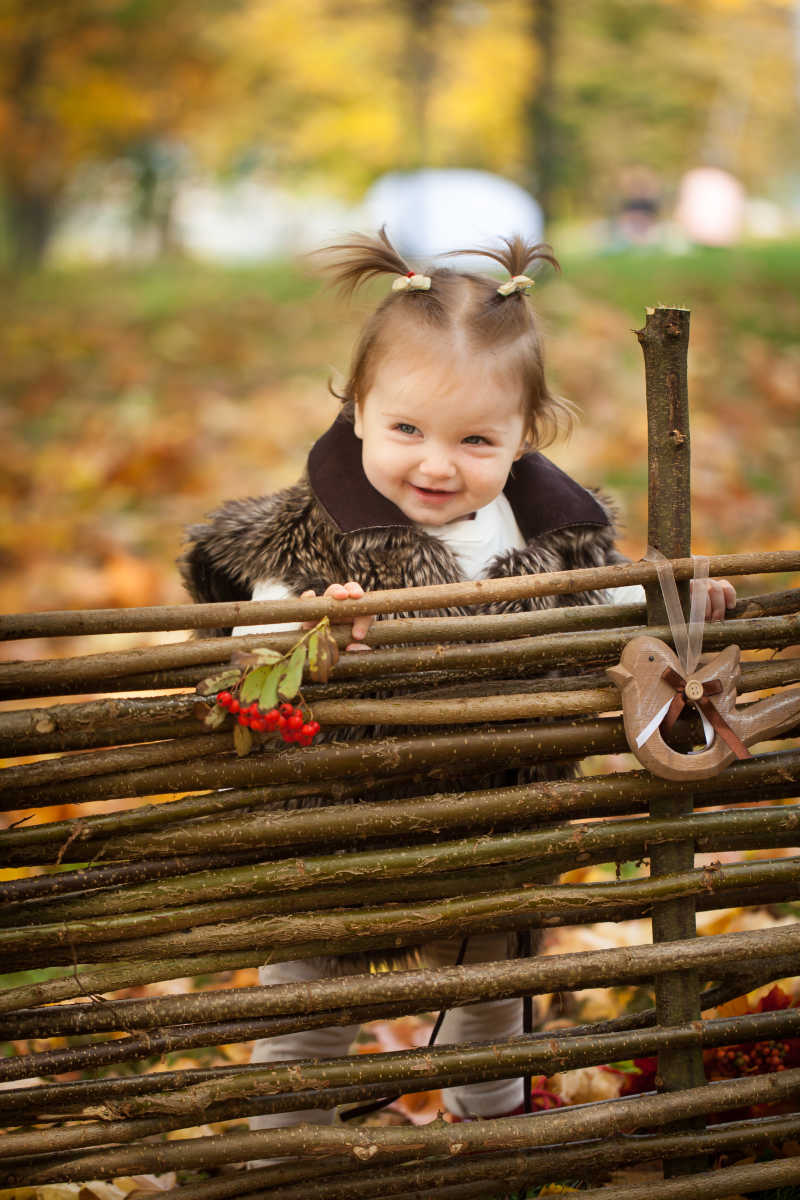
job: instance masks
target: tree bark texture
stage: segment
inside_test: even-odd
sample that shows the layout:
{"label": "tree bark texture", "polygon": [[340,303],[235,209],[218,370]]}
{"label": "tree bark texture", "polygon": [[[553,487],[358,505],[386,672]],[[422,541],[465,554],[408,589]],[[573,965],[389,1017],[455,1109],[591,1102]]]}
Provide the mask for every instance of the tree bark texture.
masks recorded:
{"label": "tree bark texture", "polygon": [[[589,590],[655,582],[657,571],[651,563],[641,562],[624,565],[590,568],[546,574],[372,592],[360,600],[337,601],[324,597],[263,602],[247,601],[171,606],[154,606],[128,610],[108,609],[45,612],[32,614],[10,614],[0,617],[0,640],[128,632],[148,632],[243,626],[250,624],[319,620],[325,616],[347,625],[355,615],[415,611],[454,606],[469,606],[548,595],[571,594]],[[799,571],[800,551],[776,551],[710,556],[710,575],[738,576]],[[691,579],[694,568],[690,558],[678,558],[673,564],[677,579]]]}
{"label": "tree bark texture", "polygon": [[[404,1196],[439,1196],[446,1185],[465,1180],[497,1181],[491,1196],[497,1196],[497,1186],[518,1187],[566,1178],[594,1181],[609,1170],[683,1153],[728,1152],[789,1140],[797,1134],[797,1118],[772,1118],[715,1126],[712,1133],[657,1134],[607,1140],[561,1150],[538,1150],[506,1154],[472,1155],[467,1159],[450,1162],[443,1160],[378,1168],[367,1172],[341,1167],[333,1174],[334,1163],[330,1168],[309,1166],[302,1181],[293,1181],[287,1172],[303,1170],[297,1167],[273,1167],[247,1172],[246,1184],[242,1176],[193,1185],[191,1190],[183,1188],[172,1189],[173,1200],[222,1200],[251,1194],[251,1188],[272,1188],[280,1186],[281,1200],[369,1200],[378,1195]],[[318,1177],[325,1170],[327,1178]]]}
{"label": "tree bark texture", "polygon": [[[223,840],[230,855],[281,850],[318,847],[339,851],[358,841],[380,839],[382,844],[407,843],[424,835],[459,831],[488,834],[506,827],[533,834],[547,821],[546,838],[580,828],[574,825],[552,826],[553,820],[608,817],[644,809],[649,798],[668,797],[681,789],[674,781],[652,780],[642,771],[574,780],[533,783],[477,792],[425,795],[394,801],[335,804],[312,810],[249,813],[188,823],[179,820],[164,829],[113,837],[113,818],[92,818],[19,828],[4,835],[6,865],[80,862],[91,859],[142,860],[186,856],[176,875],[200,871],[199,855],[212,855]],[[722,799],[731,804],[792,796],[800,779],[800,751],[794,750],[747,761],[697,786],[706,805]],[[779,809],[698,815],[691,827],[701,837],[708,832],[729,833],[731,838],[790,827],[791,805]],[[594,825],[584,850],[615,843]],[[633,826],[614,821],[607,829],[624,835],[650,827],[634,818]],[[119,895],[130,912],[139,893],[127,890]],[[653,825],[653,840],[664,840],[664,831],[673,829],[667,817],[667,826]],[[92,911],[75,900],[71,911],[88,915]],[[206,876],[193,880],[197,887],[215,882]],[[552,854],[565,853],[555,849],[558,841],[545,841]],[[12,900],[11,885],[6,885],[0,896]],[[101,897],[96,912],[110,912]],[[607,861],[620,861],[622,854],[610,853]]]}
{"label": "tree bark texture", "polygon": [[[579,630],[574,633],[554,633],[503,641],[411,647],[396,646],[376,649],[368,655],[361,653],[344,654],[336,665],[336,681],[379,679],[383,682],[397,674],[495,668],[502,669],[544,670],[591,663],[616,662],[625,644],[642,632],[639,628],[603,630]],[[121,688],[145,690],[173,686],[194,686],[210,673],[208,664],[120,677],[103,664],[89,663],[80,667],[58,660],[52,663],[12,663],[0,668],[0,700],[89,692],[101,685],[109,691]],[[709,652],[734,642],[744,648],[779,648],[796,642],[800,625],[796,612],[776,616],[730,619],[721,624],[706,626],[702,646]],[[670,627],[658,624],[648,632],[671,643]]]}
{"label": "tree bark texture", "polygon": [[[263,941],[254,947],[238,952],[231,949],[213,954],[185,955],[171,959],[143,960],[92,968],[82,966],[63,978],[19,985],[0,994],[0,1013],[11,1013],[18,1009],[141,984],[245,966],[259,965],[264,960],[269,938],[280,934],[280,919],[275,919],[272,924],[262,923]],[[571,897],[576,906],[566,905],[568,885],[560,885],[558,893],[552,888],[525,889],[520,893],[507,893],[505,902],[494,897],[450,903],[450,914],[458,913],[458,932],[466,933],[471,920],[486,927],[530,927],[592,922],[600,911],[606,919],[627,919],[641,914],[648,902],[640,899],[626,905],[611,893],[614,885],[607,885],[608,907],[598,908],[599,897],[593,892],[575,888]],[[683,880],[663,881],[636,881],[639,897],[644,893],[652,903],[653,893],[681,890],[702,893],[710,908],[725,907],[727,898],[720,886],[719,874],[727,867],[711,876],[706,872],[689,872]],[[441,907],[433,904],[432,910],[401,914],[399,921],[414,928],[407,935],[406,945],[435,936],[430,927],[436,923]],[[327,944],[316,940],[312,942],[290,944],[285,952],[275,948],[271,961],[281,961],[291,957],[310,957],[334,949],[329,939]],[[363,916],[369,909],[350,913],[352,921],[362,925],[362,939],[342,941],[342,952],[363,947],[370,937],[363,927],[371,918]],[[404,985],[411,988],[406,1001],[410,1006],[426,981],[415,973],[412,979],[405,978]],[[784,871],[775,870],[779,864],[769,863],[759,867],[760,877],[797,874],[796,866]],[[398,920],[387,935],[387,922],[383,923],[373,945],[392,940],[392,933],[397,936]],[[312,917],[305,923],[318,933],[322,922]],[[480,975],[483,986],[490,987],[494,974]],[[335,914],[328,921],[340,921],[339,931],[345,922]],[[530,892],[538,892],[539,905],[534,904]],[[224,937],[226,947],[231,930],[226,927]],[[494,912],[493,923],[485,914]],[[688,954],[684,945],[679,953]],[[452,928],[445,927],[448,936]]]}
{"label": "tree bark texture", "polygon": [[[377,881],[439,878],[438,894],[456,896],[466,890],[492,890],[492,876],[478,877],[478,887],[469,887],[471,873],[487,865],[519,868],[529,883],[581,863],[635,860],[681,832],[693,835],[700,849],[710,851],[750,845],[795,845],[800,824],[800,805],[785,805],[772,810],[709,813],[655,822],[642,818],[557,826],[532,831],[357,852],[290,858],[195,874],[187,879],[169,879],[118,890],[117,895],[70,899],[33,912],[15,910],[0,929],[0,954],[62,944],[75,948],[82,942],[107,941],[170,928],[190,927],[258,912],[258,904],[268,911],[285,894],[345,884],[352,885],[352,898],[341,901],[348,907],[364,903],[363,887]],[[789,871],[799,860],[786,859],[776,866]],[[212,902],[231,902],[227,910]]]}
{"label": "tree bark texture", "polygon": [[[201,1020],[216,1021],[317,1013],[329,1014],[337,1009],[394,1003],[410,1013],[478,1002],[487,987],[490,1000],[607,985],[617,980],[627,984],[673,970],[683,960],[712,979],[725,973],[731,962],[749,962],[743,980],[752,978],[749,964],[775,962],[780,966],[800,951],[800,930],[792,925],[769,930],[729,934],[653,946],[645,945],[434,970],[428,969],[328,979],[302,986],[292,984],[135,999],[23,1009],[6,1014],[0,1026],[4,1038],[141,1030],[170,1025],[188,1025]],[[704,995],[704,1008],[712,1003]]]}
{"label": "tree bark texture", "polygon": [[[370,784],[330,784],[331,804],[319,810],[286,812],[264,811],[227,815],[233,807],[267,806],[300,796],[323,793],[323,786],[286,785],[270,789],[224,792],[111,814],[16,828],[2,834],[7,864],[63,861],[71,847],[82,847],[85,856],[96,855],[112,836],[114,856],[135,858],[145,867],[142,856],[169,854],[169,847],[188,856],[172,873],[183,874],[203,869],[202,850],[215,851],[222,836],[231,852],[259,847],[326,844],[339,847],[346,839],[436,832],[454,829],[479,831],[561,817],[576,819],[646,811],[650,797],[669,793],[681,785],[638,771],[559,782],[529,784],[469,793],[433,793],[398,801],[361,802],[357,808],[332,802],[358,792],[368,795]],[[728,804],[792,796],[800,767],[800,751],[789,750],[735,764],[724,773],[697,784],[697,791],[707,804],[722,796]],[[123,882],[125,875],[108,875],[122,867],[99,867],[0,883],[0,900],[4,904]],[[193,822],[191,818],[218,816],[223,820]],[[131,881],[137,878],[130,865]]]}
{"label": "tree bark texture", "polygon": [[534,1121],[524,1117],[463,1123],[455,1126],[436,1121],[424,1127],[368,1128],[309,1126],[224,1134],[201,1138],[88,1152],[69,1162],[50,1166],[43,1160],[12,1166],[0,1177],[6,1186],[23,1182],[29,1185],[47,1182],[112,1178],[116,1175],[215,1166],[262,1157],[306,1155],[324,1157],[343,1152],[362,1162],[367,1157],[376,1164],[447,1154],[453,1159],[480,1151],[526,1149],[657,1127],[661,1128],[684,1118],[764,1103],[775,1103],[800,1095],[800,1068],[773,1074],[706,1084],[686,1091],[613,1101],[580,1109],[569,1108],[538,1113]]}
{"label": "tree bark texture", "polygon": [[[684,558],[691,553],[691,502],[689,410],[687,372],[690,313],[685,309],[660,307],[647,312],[645,327],[637,333],[644,354],[648,427],[648,544],[668,558]],[[684,971],[656,980],[656,1006],[659,1023],[666,1025],[699,1019],[699,980],[694,972]],[[702,1056],[697,1050],[676,1054],[665,1048],[658,1056],[658,1087],[670,1091],[698,1086],[704,1078]],[[656,906],[653,913],[653,939],[657,942],[688,938],[696,935],[694,899],[687,897]],[[688,870],[694,865],[695,844],[688,838],[654,846],[650,864],[652,877]],[[694,798],[690,790],[651,802],[650,813],[655,820],[669,815],[678,820],[693,813]],[[661,626],[666,619],[666,606],[657,581],[646,585],[648,625]],[[664,1163],[665,1176],[694,1173],[704,1165],[699,1159],[672,1159]],[[682,605],[688,621],[689,584],[684,579],[678,586]]]}
{"label": "tree bark texture", "polygon": [[[470,1082],[512,1078],[522,1073],[544,1075],[619,1060],[624,1053],[640,1059],[667,1045],[677,1049],[725,1046],[751,1040],[784,1038],[800,1032],[800,1011],[791,1010],[676,1027],[553,1042],[549,1039],[522,1037],[489,1043],[474,1043],[324,1060],[295,1061],[199,1083],[181,1092],[111,1101],[81,1113],[87,1121],[79,1126],[7,1133],[0,1143],[0,1159],[125,1142],[191,1126],[199,1119],[208,1122],[232,1119],[260,1111],[286,1112],[311,1107],[335,1107],[325,1099],[330,1090],[356,1087],[361,1084],[398,1095]],[[45,1055],[30,1055],[43,1067]],[[264,1097],[273,1098],[262,1110],[258,1106]]]}
{"label": "tree bark texture", "polygon": [[[105,698],[76,704],[43,706],[0,714],[0,753],[7,757],[104,747],[196,735],[195,696],[184,695],[145,699],[134,697]],[[556,695],[571,691],[583,692],[608,686],[605,673],[591,671],[582,675],[509,680],[491,677],[484,672],[478,684],[465,679],[451,687],[446,687],[447,672],[426,673],[425,682],[435,681],[439,698],[468,700],[494,692],[504,695],[539,695],[550,692]],[[761,663],[743,663],[737,690],[741,693],[795,683],[800,679],[800,663],[790,659]],[[326,685],[308,685],[303,691],[309,703],[337,701],[362,690],[358,682],[340,683],[334,681]],[[395,695],[414,695],[418,700],[422,691],[418,677],[393,678]]]}
{"label": "tree bark texture", "polygon": [[[29,1121],[46,1124],[61,1120],[62,1116],[79,1116],[87,1106],[137,1096],[161,1094],[209,1080],[248,1074],[259,1067],[253,1065],[157,1072],[143,1075],[16,1087],[12,1089],[0,1089],[0,1113],[12,1113],[21,1119],[24,1114]],[[712,1009],[771,981],[777,976],[783,977],[792,964],[779,956],[764,960],[754,960],[753,968],[761,967],[761,971],[715,985],[702,993],[704,1008]],[[650,1008],[591,1024],[567,1027],[530,1036],[540,1040],[546,1037],[550,1044],[561,1043],[575,1037],[589,1037],[652,1028],[655,1024],[655,1008]],[[396,1011],[398,1007],[385,1004],[382,1011]],[[367,1010],[352,1009],[359,1014]]]}

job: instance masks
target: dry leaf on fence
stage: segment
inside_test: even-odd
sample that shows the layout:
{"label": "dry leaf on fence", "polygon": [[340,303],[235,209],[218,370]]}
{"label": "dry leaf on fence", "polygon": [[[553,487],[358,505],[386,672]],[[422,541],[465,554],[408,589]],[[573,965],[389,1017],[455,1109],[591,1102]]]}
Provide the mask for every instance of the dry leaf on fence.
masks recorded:
{"label": "dry leaf on fence", "polygon": [[559,1096],[566,1106],[619,1098],[623,1079],[620,1075],[605,1070],[601,1067],[586,1067],[569,1071],[559,1072],[546,1079],[546,1087]]}

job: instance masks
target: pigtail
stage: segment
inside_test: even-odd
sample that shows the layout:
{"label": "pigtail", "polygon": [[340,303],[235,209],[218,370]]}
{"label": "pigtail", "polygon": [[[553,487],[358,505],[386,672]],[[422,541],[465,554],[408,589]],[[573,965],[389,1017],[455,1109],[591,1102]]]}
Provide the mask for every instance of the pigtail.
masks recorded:
{"label": "pigtail", "polygon": [[504,247],[492,248],[468,249],[454,251],[447,255],[474,255],[489,258],[500,264],[512,278],[525,275],[529,267],[535,262],[545,261],[551,264],[556,270],[560,270],[560,264],[553,254],[550,246],[545,243],[534,243],[518,234],[501,238]]}
{"label": "pigtail", "polygon": [[323,267],[344,294],[348,296],[369,280],[382,274],[389,274],[408,279],[415,274],[391,243],[383,226],[376,237],[356,233],[352,235],[352,240],[327,247],[316,254],[323,258]]}

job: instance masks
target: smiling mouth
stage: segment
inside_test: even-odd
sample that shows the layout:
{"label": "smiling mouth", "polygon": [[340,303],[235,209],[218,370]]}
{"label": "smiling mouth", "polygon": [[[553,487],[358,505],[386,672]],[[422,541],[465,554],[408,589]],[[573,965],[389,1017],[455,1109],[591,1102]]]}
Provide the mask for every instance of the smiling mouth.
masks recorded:
{"label": "smiling mouth", "polygon": [[455,490],[426,488],[418,485],[410,484],[414,491],[425,497],[442,498],[457,495]]}

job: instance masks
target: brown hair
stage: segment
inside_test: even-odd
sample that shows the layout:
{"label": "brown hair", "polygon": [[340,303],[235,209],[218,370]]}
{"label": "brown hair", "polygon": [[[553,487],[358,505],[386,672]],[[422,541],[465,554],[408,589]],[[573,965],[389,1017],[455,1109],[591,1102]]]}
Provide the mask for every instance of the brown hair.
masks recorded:
{"label": "brown hair", "polygon": [[[354,351],[349,378],[342,393],[334,392],[350,412],[369,390],[380,355],[397,338],[411,329],[419,336],[458,335],[460,341],[477,353],[490,350],[498,356],[501,368],[516,376],[521,382],[527,433],[531,445],[544,445],[553,440],[560,428],[571,424],[572,412],[568,403],[549,392],[545,377],[541,341],[534,313],[522,291],[506,296],[499,293],[497,280],[475,273],[439,267],[430,270],[430,289],[392,290],[367,320]],[[333,245],[318,253],[325,255],[325,268],[348,296],[369,279],[384,274],[408,277],[415,273],[392,245],[383,227],[376,238],[355,233],[350,241]],[[517,235],[504,239],[501,249],[453,250],[452,254],[477,254],[500,263],[511,277],[523,275],[533,262],[544,261],[560,268],[548,245],[534,244]]]}

